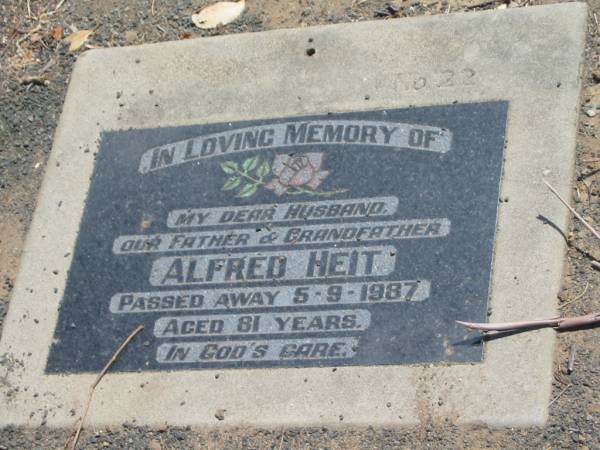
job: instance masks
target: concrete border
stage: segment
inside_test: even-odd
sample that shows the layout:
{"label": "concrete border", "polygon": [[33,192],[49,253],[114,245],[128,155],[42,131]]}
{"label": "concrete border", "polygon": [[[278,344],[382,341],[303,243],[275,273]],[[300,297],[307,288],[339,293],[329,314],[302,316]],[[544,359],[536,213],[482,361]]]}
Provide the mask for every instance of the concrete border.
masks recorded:
{"label": "concrete border", "polygon": [[[94,154],[101,130],[182,125],[307,114],[501,99],[510,101],[502,196],[510,199],[500,205],[493,277],[490,320],[502,321],[554,315],[563,266],[564,244],[559,235],[536,218],[540,213],[566,230],[567,214],[542,183],[543,175],[564,195],[569,196],[574,154],[580,76],[579,67],[583,50],[587,12],[584,2],[550,6],[274,31],[87,52],[80,57],[73,74],[35,215],[29,232],[0,345],[0,424],[70,426],[75,422],[70,410],[81,411],[94,375],[47,376],[43,373],[70,260],[94,163]],[[330,368],[152,372],[107,375],[97,390],[87,423],[97,426],[135,422],[141,425],[253,425],[266,427],[324,425],[412,425],[429,419],[468,423],[484,422],[496,426],[542,425],[546,420],[552,377],[554,331],[542,330],[488,342],[484,364],[464,365],[399,366]],[[226,409],[224,422],[214,418],[217,409]],[[305,55],[309,37],[316,55]],[[448,71],[453,73],[452,85],[443,87]]]}

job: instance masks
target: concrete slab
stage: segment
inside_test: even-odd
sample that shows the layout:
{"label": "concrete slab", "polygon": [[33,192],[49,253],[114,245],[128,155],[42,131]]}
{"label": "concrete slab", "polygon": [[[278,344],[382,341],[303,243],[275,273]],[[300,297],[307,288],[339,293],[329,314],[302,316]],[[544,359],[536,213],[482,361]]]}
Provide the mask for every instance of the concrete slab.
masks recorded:
{"label": "concrete slab", "polygon": [[[88,387],[119,342],[140,322],[147,327],[97,389],[88,419],[91,424],[255,425],[264,427],[318,425],[408,425],[432,419],[503,426],[540,425],[546,420],[552,377],[553,331],[539,331],[486,342],[483,348],[452,323],[456,319],[484,319],[488,303],[493,322],[554,315],[565,250],[559,235],[536,218],[540,213],[565,230],[568,215],[542,184],[543,175],[567,197],[570,187],[586,14],[585,4],[573,4],[269,32],[86,52],[76,64],[0,343],[0,424],[70,426],[86,399]],[[412,230],[378,239],[376,233],[346,243],[330,236],[315,245],[282,239],[299,225],[288,217],[290,208],[316,205],[329,209],[359,203],[353,217],[305,217],[302,230],[315,231],[359,224],[371,234],[375,226]],[[282,287],[278,303],[230,309],[218,300],[222,294],[253,294]],[[211,359],[206,345],[232,343],[265,347],[261,357]],[[239,267],[200,269],[207,256],[254,259],[238,280]],[[213,155],[242,130],[251,132],[259,144],[240,144],[236,154]],[[183,237],[198,241],[204,233],[221,234],[215,247],[179,247]],[[345,252],[321,274],[311,252]],[[260,205],[269,210],[267,218],[243,214],[244,207]],[[223,228],[233,233],[254,230],[240,242],[224,241]],[[282,357],[302,345],[320,352]],[[236,213],[240,223],[223,226],[219,218]],[[329,328],[303,329],[305,321],[330,323]],[[387,305],[373,305],[378,290],[381,283]],[[164,297],[187,296],[174,307]],[[277,324],[289,319],[299,325],[291,330]],[[318,296],[341,299],[333,307]],[[301,123],[314,125],[302,139]],[[138,312],[154,303],[155,312]],[[152,303],[147,292],[162,296]],[[187,354],[174,364],[174,354]],[[224,421],[214,415],[225,409]]]}

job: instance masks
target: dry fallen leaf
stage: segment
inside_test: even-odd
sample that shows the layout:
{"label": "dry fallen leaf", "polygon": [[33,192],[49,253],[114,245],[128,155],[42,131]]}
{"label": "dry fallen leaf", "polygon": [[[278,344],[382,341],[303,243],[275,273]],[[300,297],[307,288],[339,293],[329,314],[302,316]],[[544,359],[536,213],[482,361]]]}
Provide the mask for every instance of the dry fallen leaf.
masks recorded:
{"label": "dry fallen leaf", "polygon": [[83,44],[88,38],[93,31],[94,30],[80,30],[75,32],[74,32],[65,38],[65,42],[66,41],[70,43],[69,51],[71,52],[75,51],[80,48]]}
{"label": "dry fallen leaf", "polygon": [[51,35],[54,40],[61,40],[64,34],[64,29],[62,26],[58,25],[52,28]]}
{"label": "dry fallen leaf", "polygon": [[245,0],[241,0],[237,2],[231,2],[227,1],[214,4],[203,9],[197,14],[192,15],[192,22],[198,27],[204,29],[209,29],[214,28],[221,24],[225,25],[234,21],[241,15],[245,8]]}

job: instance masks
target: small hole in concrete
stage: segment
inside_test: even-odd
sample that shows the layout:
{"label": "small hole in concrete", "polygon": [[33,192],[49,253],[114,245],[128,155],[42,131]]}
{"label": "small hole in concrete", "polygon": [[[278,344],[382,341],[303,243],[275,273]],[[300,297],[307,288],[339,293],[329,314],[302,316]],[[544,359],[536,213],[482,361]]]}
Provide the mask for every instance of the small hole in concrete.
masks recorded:
{"label": "small hole in concrete", "polygon": [[316,52],[317,51],[313,48],[310,48],[306,50],[307,57],[308,56],[313,56]]}

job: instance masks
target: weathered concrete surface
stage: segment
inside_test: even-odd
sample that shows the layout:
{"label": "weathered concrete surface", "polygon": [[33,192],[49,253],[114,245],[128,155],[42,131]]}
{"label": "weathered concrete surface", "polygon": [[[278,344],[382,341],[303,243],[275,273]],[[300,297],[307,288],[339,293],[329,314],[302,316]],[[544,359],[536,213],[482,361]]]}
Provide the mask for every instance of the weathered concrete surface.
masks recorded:
{"label": "weathered concrete surface", "polygon": [[[553,6],[279,31],[86,52],[75,68],[34,220],[32,224],[0,345],[3,364],[0,368],[0,424],[37,424],[45,420],[51,426],[67,426],[75,422],[70,410],[80,411],[95,375],[46,376],[44,369],[80,221],[100,133],[104,130],[182,125],[321,113],[490,100],[510,101],[502,196],[509,199],[500,205],[491,298],[493,322],[555,315],[555,300],[561,279],[564,245],[559,235],[536,218],[540,213],[565,230],[567,219],[564,207],[549,194],[542,182],[543,175],[567,197],[573,164],[579,85],[579,65],[583,47],[586,10],[584,3]],[[101,382],[90,411],[89,423],[96,425],[135,421],[139,424],[252,424],[271,427],[283,425],[400,425],[447,418],[458,423],[484,422],[498,426],[538,425],[546,419],[552,377],[553,331],[544,330],[488,341],[483,365],[353,367],[330,369],[229,370],[205,371],[109,375]],[[214,418],[218,409],[226,410],[224,422]],[[305,54],[308,47],[316,48],[313,57]]]}

